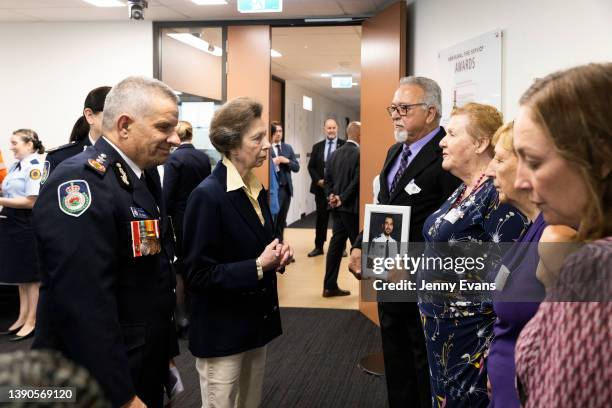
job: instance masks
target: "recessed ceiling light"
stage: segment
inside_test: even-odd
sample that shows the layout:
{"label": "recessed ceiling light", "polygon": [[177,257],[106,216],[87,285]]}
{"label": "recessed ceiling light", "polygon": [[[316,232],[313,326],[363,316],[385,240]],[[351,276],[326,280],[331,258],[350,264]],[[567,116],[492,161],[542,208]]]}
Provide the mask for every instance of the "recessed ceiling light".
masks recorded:
{"label": "recessed ceiling light", "polygon": [[168,36],[172,38],[177,40],[202,51],[216,56],[222,56],[223,52],[221,48],[213,45],[190,33],[167,33]]}
{"label": "recessed ceiling light", "polygon": [[197,5],[227,5],[227,1],[225,0],[193,0],[191,1]]}
{"label": "recessed ceiling light", "polygon": [[360,85],[356,82],[352,82],[352,86],[357,86]]}
{"label": "recessed ceiling light", "polygon": [[321,73],[320,76],[326,78],[330,77],[333,75],[329,73]]}
{"label": "recessed ceiling light", "polygon": [[118,0],[83,0],[86,2],[95,6],[100,7],[123,7],[127,5],[123,2]]}
{"label": "recessed ceiling light", "polygon": [[271,57],[277,58],[282,57],[282,54],[277,51],[273,49],[271,49]]}

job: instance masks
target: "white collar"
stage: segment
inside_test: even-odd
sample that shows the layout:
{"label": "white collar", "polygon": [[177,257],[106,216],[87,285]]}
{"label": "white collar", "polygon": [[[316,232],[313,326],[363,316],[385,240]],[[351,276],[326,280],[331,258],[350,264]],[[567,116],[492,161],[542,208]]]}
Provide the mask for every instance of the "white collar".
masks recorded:
{"label": "white collar", "polygon": [[140,178],[142,173],[142,169],[141,169],[128,157],[115,145],[107,138],[103,136],[102,136],[107,142],[108,144],[116,150],[121,157],[136,175],[137,178]]}
{"label": "white collar", "polygon": [[93,141],[92,137],[91,139],[91,135],[89,132],[88,137],[88,138],[92,147],[93,146],[95,145],[95,141]]}

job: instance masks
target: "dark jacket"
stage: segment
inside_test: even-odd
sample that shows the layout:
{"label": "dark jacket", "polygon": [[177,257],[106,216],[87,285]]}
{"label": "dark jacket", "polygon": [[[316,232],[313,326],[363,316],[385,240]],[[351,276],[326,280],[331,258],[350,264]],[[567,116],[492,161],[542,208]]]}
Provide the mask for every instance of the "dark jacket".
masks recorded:
{"label": "dark jacket", "polygon": [[[146,184],[137,177],[114,149],[102,138],[91,148],[63,162],[50,176],[42,189],[33,211],[41,263],[42,274],[35,341],[32,347],[58,349],[68,358],[85,367],[97,380],[114,406],[121,406],[136,394],[148,394],[151,383],[157,389],[167,379],[169,357],[175,352],[173,314],[175,278],[170,262],[174,255],[169,224],[162,201],[159,177],[156,170],[146,171]],[[139,221],[159,220],[160,252],[152,255],[134,256],[142,247],[133,245],[135,238],[147,233],[139,229]],[[155,236],[155,228],[148,231]],[[147,242],[156,242],[151,236]]]}
{"label": "dark jacket", "polygon": [[187,200],[192,191],[211,173],[211,166],[210,159],[205,153],[194,148],[193,144],[181,144],[170,156],[164,166],[163,189],[163,194],[166,205],[168,215],[172,218],[173,225],[176,233],[177,245],[176,247],[177,257],[182,257],[182,235],[184,215],[187,204]]}
{"label": "dark jacket", "polygon": [[360,148],[355,143],[347,142],[340,148],[335,151],[328,160],[326,164],[325,180],[326,184],[326,195],[332,194],[339,195],[342,203],[342,205],[334,210],[355,214],[359,214],[359,192]]}
{"label": "dark jacket", "polygon": [[85,137],[85,138],[81,140],[76,142],[72,142],[55,148],[49,149],[47,151],[46,161],[45,166],[45,171],[49,174],[63,161],[84,151],[87,147],[91,145],[89,137]]}
{"label": "dark jacket", "polygon": [[267,192],[262,188],[258,199],[265,221],[263,226],[243,189],[227,192],[227,169],[220,161],[211,174],[193,192],[188,201],[185,219],[190,220],[184,224],[184,250],[187,285],[192,293],[192,317],[190,327],[189,348],[193,355],[201,358],[227,356],[263,346],[282,333],[278,302],[276,274],[274,270],[264,271],[264,277],[259,281],[255,260],[274,239],[272,218],[267,202]]}
{"label": "dark jacket", "polygon": [[[281,143],[281,150],[280,155],[289,159],[289,163],[283,163],[279,165],[279,171],[276,173],[278,177],[277,179],[278,181],[279,187],[288,186],[291,196],[293,196],[293,187],[292,183],[291,172],[298,172],[300,168],[299,162],[297,160],[291,145],[285,143]],[[273,147],[269,148],[273,159],[277,156]],[[271,167],[275,166],[272,162]]]}
{"label": "dark jacket", "polygon": [[[324,153],[327,140],[327,138],[323,138],[325,139],[314,144],[312,150],[308,165],[308,170],[312,181],[311,182],[310,192],[314,194],[325,194],[325,190],[317,185],[317,180],[324,179],[325,159]],[[337,149],[341,147],[346,141],[339,138],[338,137],[337,144]]]}

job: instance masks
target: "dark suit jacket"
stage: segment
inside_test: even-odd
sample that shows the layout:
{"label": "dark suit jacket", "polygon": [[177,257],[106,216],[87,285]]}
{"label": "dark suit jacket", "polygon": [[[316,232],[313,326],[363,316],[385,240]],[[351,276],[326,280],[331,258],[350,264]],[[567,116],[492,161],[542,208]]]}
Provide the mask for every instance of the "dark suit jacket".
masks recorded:
{"label": "dark suit jacket", "polygon": [[[325,139],[314,144],[312,150],[308,165],[308,170],[312,180],[311,185],[310,192],[314,194],[325,194],[324,189],[318,186],[317,181],[324,178],[324,173],[325,165],[324,154],[327,138],[323,138]],[[346,141],[339,138],[338,137],[337,144],[337,149],[341,147]]]}
{"label": "dark suit jacket", "polygon": [[334,210],[358,214],[359,212],[359,191],[360,149],[355,143],[347,142],[340,148],[335,151],[327,161],[326,166],[325,178],[326,184],[326,195],[333,194],[339,195],[342,202],[342,205]]}
{"label": "dark suit jacket", "polygon": [[[281,143],[281,149],[280,156],[283,156],[289,159],[289,163],[280,164],[279,168],[279,172],[277,173],[279,185],[281,187],[287,185],[289,189],[291,197],[293,194],[293,187],[292,183],[291,172],[298,172],[300,168],[299,163],[297,160],[291,145],[285,143]],[[273,147],[271,147],[271,152],[272,158],[276,158],[276,154]]]}
{"label": "dark suit jacket", "polygon": [[194,148],[193,144],[182,144],[171,154],[164,166],[163,193],[168,215],[172,217],[173,225],[175,229],[177,241],[177,256],[182,258],[182,235],[184,215],[187,204],[187,200],[192,191],[211,173],[211,167],[210,158],[204,153]]}
{"label": "dark suit jacket", "polygon": [[[41,190],[33,212],[42,272],[34,348],[54,348],[88,370],[100,384],[114,406],[122,405],[135,395],[142,383],[162,384],[167,374],[169,357],[176,352],[169,339],[175,334],[172,318],[175,302],[175,278],[171,263],[174,256],[172,238],[161,195],[161,185],[156,171],[145,171],[147,184],[138,179],[121,157],[104,139],[99,139],[95,146],[61,163],[49,177]],[[154,255],[134,257],[132,221],[152,220],[159,219],[161,252]],[[89,202],[89,207],[79,215],[70,215],[62,211],[57,194],[68,186],[70,181],[81,183],[80,195],[63,201],[68,204]],[[157,350],[155,355],[146,357],[151,350]]]}
{"label": "dark suit jacket", "polygon": [[90,137],[86,137],[82,140],[77,142],[73,142],[54,148],[47,150],[46,160],[49,164],[44,166],[48,166],[48,170],[47,170],[49,174],[63,161],[84,151],[87,147],[91,145],[89,138]]}
{"label": "dark suit jacket", "polygon": [[267,192],[263,188],[258,199],[265,221],[263,226],[243,189],[227,192],[227,169],[220,161],[211,174],[193,192],[188,201],[185,218],[189,220],[184,226],[184,248],[187,285],[193,294],[189,347],[193,355],[201,358],[227,356],[263,346],[282,333],[278,302],[276,275],[274,270],[265,271],[262,279],[258,280],[257,269],[255,260],[273,239],[273,221],[267,202]]}

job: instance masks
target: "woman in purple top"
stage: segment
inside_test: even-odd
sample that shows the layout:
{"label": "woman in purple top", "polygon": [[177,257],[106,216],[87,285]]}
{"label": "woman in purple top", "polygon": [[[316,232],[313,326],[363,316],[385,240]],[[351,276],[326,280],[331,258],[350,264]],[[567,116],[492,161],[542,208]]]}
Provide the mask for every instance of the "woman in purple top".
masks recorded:
{"label": "woman in purple top", "polygon": [[516,302],[521,299],[530,300],[542,299],[545,293],[544,286],[536,279],[536,270],[539,260],[537,244],[546,225],[536,206],[529,201],[527,192],[515,188],[517,158],[514,152],[512,134],[513,126],[511,122],[499,128],[493,138],[495,146],[495,155],[485,174],[492,179],[501,203],[510,204],[518,209],[532,221],[529,228],[503,259],[503,264],[507,269],[500,270],[496,283],[502,294],[498,297],[508,301],[495,300],[493,306],[497,318],[493,327],[494,335],[487,360],[488,382],[487,386],[490,396],[490,407],[519,408],[520,404],[515,382],[515,372],[514,353],[516,340],[523,327],[538,311],[539,301]]}

